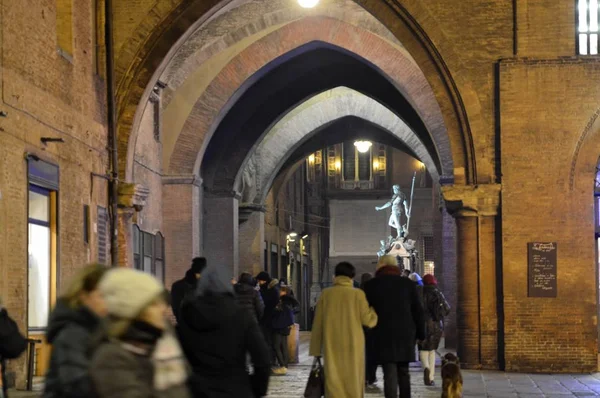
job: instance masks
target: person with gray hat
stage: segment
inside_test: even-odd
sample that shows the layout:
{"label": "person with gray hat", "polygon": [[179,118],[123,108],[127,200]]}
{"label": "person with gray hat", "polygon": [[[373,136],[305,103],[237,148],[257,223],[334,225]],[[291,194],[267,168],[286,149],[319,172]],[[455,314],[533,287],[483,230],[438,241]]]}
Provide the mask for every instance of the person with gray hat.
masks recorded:
{"label": "person with gray hat", "polygon": [[[192,391],[195,397],[226,398],[250,398],[266,396],[270,372],[270,361],[268,348],[255,317],[247,310],[239,306],[236,301],[233,287],[227,277],[220,275],[215,267],[208,266],[199,282],[195,297],[185,299],[182,305],[179,329],[184,350],[193,370],[192,383]],[[249,375],[246,362],[248,353],[252,362],[253,374]]]}
{"label": "person with gray hat", "polygon": [[97,398],[135,398],[142,397],[183,398],[191,397],[187,385],[189,378],[188,366],[176,337],[170,332],[168,321],[166,317],[168,308],[166,291],[161,283],[151,275],[130,268],[115,268],[108,272],[99,284],[100,291],[106,303],[109,316],[107,328],[107,336],[94,353],[91,366],[91,374]]}

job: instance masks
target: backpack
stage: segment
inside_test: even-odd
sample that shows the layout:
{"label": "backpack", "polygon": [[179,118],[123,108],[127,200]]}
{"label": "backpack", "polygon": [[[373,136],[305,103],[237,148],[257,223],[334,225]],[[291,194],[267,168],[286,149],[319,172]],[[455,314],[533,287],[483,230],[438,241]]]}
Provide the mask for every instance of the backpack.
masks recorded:
{"label": "backpack", "polygon": [[434,296],[433,300],[429,304],[429,311],[434,321],[443,321],[444,317],[447,317],[450,313],[451,308],[444,296],[442,292],[435,288],[434,292]]}

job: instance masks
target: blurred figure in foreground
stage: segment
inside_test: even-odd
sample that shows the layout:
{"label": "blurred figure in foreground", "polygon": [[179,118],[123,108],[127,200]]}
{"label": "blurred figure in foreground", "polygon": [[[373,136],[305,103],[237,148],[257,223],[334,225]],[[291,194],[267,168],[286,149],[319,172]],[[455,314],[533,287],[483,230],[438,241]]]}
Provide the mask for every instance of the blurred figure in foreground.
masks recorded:
{"label": "blurred figure in foreground", "polygon": [[6,360],[18,358],[26,349],[27,343],[25,337],[21,334],[15,321],[11,318],[9,316],[6,310],[3,306],[2,298],[0,296],[0,371],[1,375],[0,382],[0,398],[7,398],[8,396],[7,392],[6,369]]}
{"label": "blurred figure in foreground", "polygon": [[264,312],[264,305],[261,294],[255,289],[256,285],[256,282],[250,273],[242,273],[239,278],[238,282],[233,286],[236,294],[236,299],[239,306],[247,310],[258,322],[262,319]]}
{"label": "blurred figure in foreground", "polygon": [[52,346],[52,351],[49,368],[45,380],[45,389],[42,398],[69,398],[93,396],[93,390],[90,375],[91,352],[99,333],[101,333],[103,319],[107,314],[106,304],[98,288],[101,279],[109,268],[99,265],[91,265],[82,269],[69,284],[65,292],[58,300],[48,322],[47,340]]}
{"label": "blurred figure in foreground", "polygon": [[281,286],[280,291],[280,298],[274,312],[272,321],[273,333],[273,343],[277,360],[279,367],[273,369],[273,374],[278,375],[283,375],[287,374],[287,369],[289,361],[288,343],[287,339],[291,332],[291,328],[295,323],[294,315],[299,311],[300,303],[290,294],[291,290],[288,286]]}
{"label": "blurred figure in foreground", "polygon": [[169,329],[166,316],[168,308],[166,291],[160,282],[151,275],[128,268],[113,268],[102,279],[99,287],[108,309],[109,316],[107,336],[94,353],[91,366],[91,374],[96,394],[95,398],[186,398],[191,397],[187,385],[189,376],[187,365],[177,339]]}
{"label": "blurred figure in foreground", "polygon": [[[234,295],[233,287],[229,282],[220,278],[215,268],[209,267],[201,278],[195,297],[185,299],[181,309],[180,331],[184,349],[193,369],[192,390],[195,397],[226,398],[245,398],[262,397],[267,394],[270,366],[269,351],[256,319],[250,312],[237,305]],[[254,371],[252,375],[248,374],[246,363],[247,354],[249,352]]]}

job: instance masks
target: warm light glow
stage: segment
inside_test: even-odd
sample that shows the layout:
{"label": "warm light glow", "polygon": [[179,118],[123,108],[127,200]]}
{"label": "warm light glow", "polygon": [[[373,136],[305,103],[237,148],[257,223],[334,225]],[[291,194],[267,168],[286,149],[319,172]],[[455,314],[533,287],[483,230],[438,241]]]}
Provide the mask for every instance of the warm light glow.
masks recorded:
{"label": "warm light glow", "polygon": [[315,157],[312,153],[308,158],[309,163],[312,163],[310,164],[314,163],[315,159]]}
{"label": "warm light glow", "polygon": [[313,8],[318,4],[320,0],[298,0],[299,5],[304,8]]}
{"label": "warm light glow", "polygon": [[379,168],[379,162],[380,161],[376,160],[373,162],[373,166],[374,170],[378,170]]}
{"label": "warm light glow", "polygon": [[369,141],[357,141],[353,143],[355,144],[354,145],[360,153],[365,153],[369,150],[372,145],[373,144]]}
{"label": "warm light glow", "polygon": [[303,236],[302,235],[302,239],[304,239],[308,238],[308,234],[307,234]]}
{"label": "warm light glow", "polygon": [[296,237],[298,234],[295,232],[290,232],[289,235],[291,237]]}
{"label": "warm light glow", "polygon": [[336,170],[340,170],[341,168],[341,162],[338,160],[336,160],[335,163],[335,168]]}

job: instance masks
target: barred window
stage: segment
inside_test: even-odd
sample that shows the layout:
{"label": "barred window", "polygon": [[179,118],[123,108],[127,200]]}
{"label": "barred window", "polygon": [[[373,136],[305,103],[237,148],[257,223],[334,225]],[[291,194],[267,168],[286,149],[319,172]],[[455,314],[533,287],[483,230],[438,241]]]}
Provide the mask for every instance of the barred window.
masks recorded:
{"label": "barred window", "polygon": [[580,55],[598,55],[599,39],[599,0],[577,0],[577,25],[578,37],[577,41],[578,53]]}

